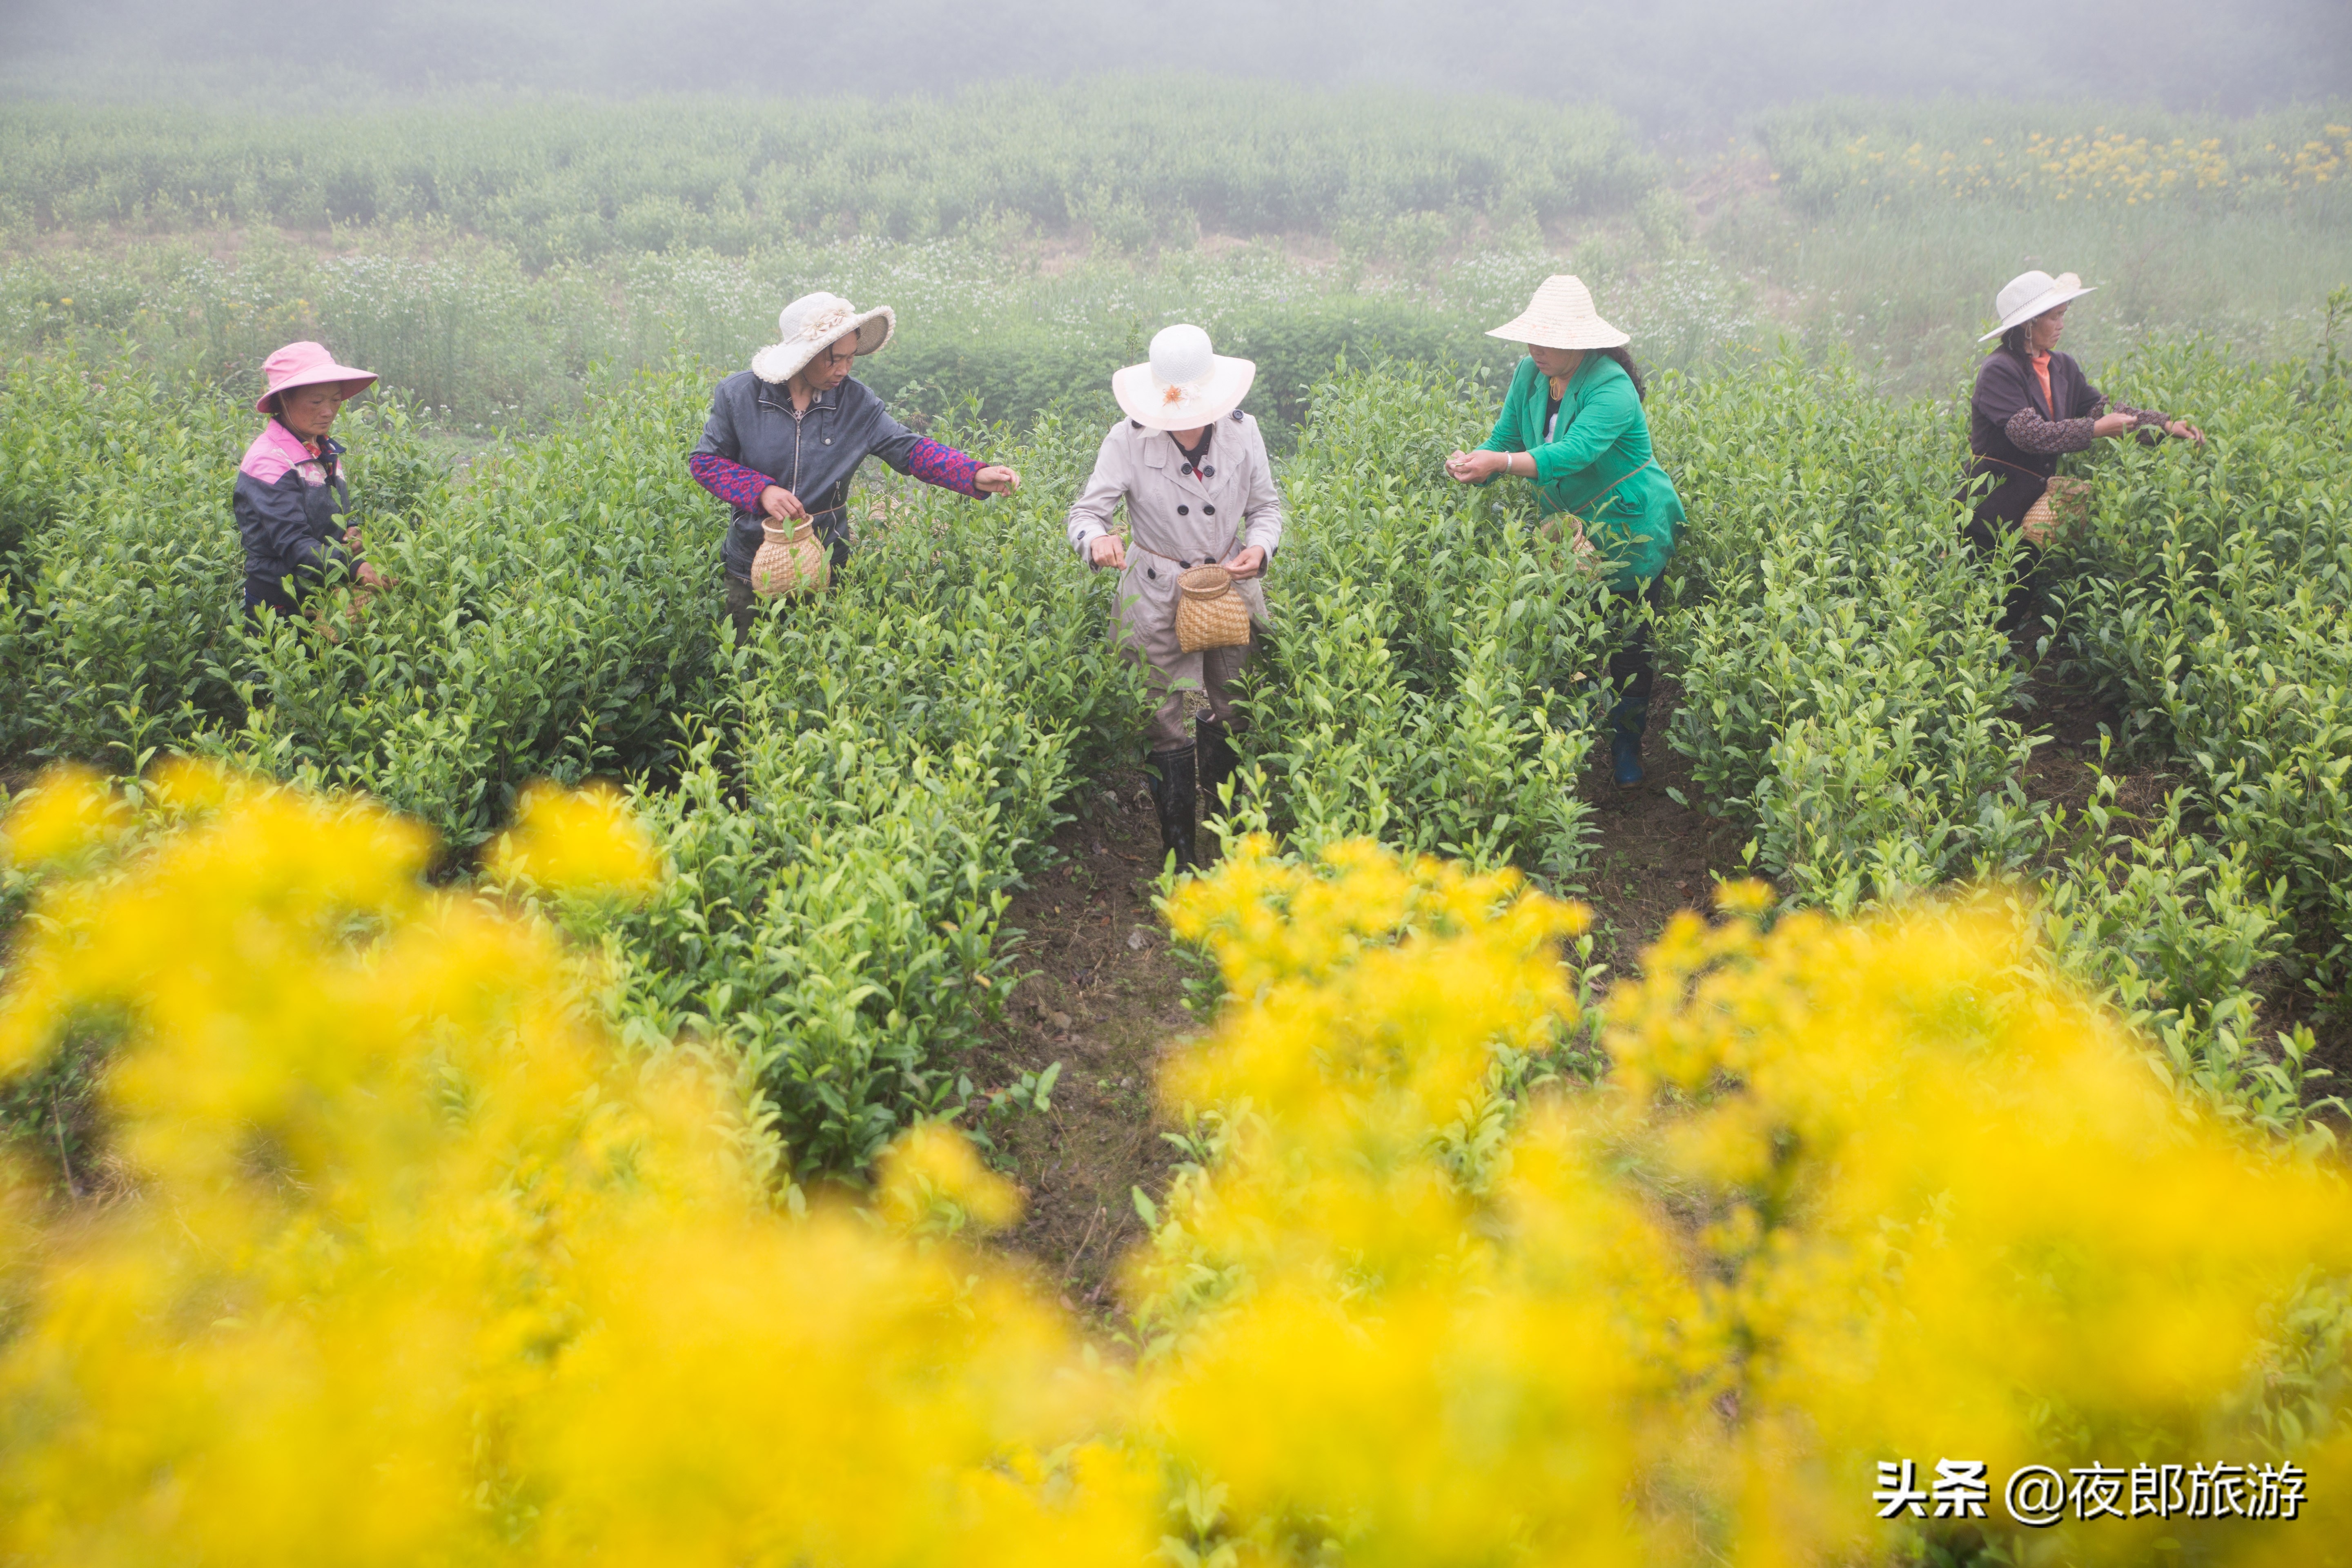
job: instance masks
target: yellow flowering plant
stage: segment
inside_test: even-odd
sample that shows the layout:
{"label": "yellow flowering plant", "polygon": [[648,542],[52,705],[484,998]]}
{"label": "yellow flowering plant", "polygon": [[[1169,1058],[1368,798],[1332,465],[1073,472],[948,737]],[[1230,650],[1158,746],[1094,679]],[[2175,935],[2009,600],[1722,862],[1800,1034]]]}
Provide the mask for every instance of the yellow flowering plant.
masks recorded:
{"label": "yellow flowering plant", "polygon": [[[608,1046],[547,927],[486,900],[425,887],[426,834],[377,808],[188,769],[169,781],[182,818],[142,843],[101,842],[116,825],[88,780],[60,780],[19,806],[7,829],[16,854],[108,856],[104,872],[49,879],[26,927],[0,1018],[0,1072],[35,1065],[77,1022],[112,1032],[103,1089],[120,1181],[107,1202],[53,1209],[21,1184],[8,1198],[0,1388],[0,1558],[26,1561],[848,1563],[1137,1561],[1148,1547],[1146,1476],[1101,1441],[1113,1391],[1059,1319],[997,1264],[823,1205],[803,1220],[778,1215],[732,1151],[734,1107],[680,1057],[646,1067]],[[645,868],[643,835],[604,802],[542,796],[509,849],[542,876]],[[1012,1197],[933,1132],[886,1173],[882,1213],[909,1216],[936,1201],[1002,1221]],[[566,860],[534,839],[554,827]]]}
{"label": "yellow flowering plant", "polygon": [[[1228,1118],[1212,1158],[1182,1173],[1131,1277],[1149,1353],[1141,1416],[1196,1483],[1223,1486],[1218,1518],[1183,1550],[1378,1562],[1872,1560],[2006,1531],[2000,1480],[2023,1465],[2166,1458],[2299,1462],[2310,1474],[2311,1516],[2205,1526],[2218,1561],[2329,1561],[2327,1517],[2344,1518],[2344,1410],[2342,1281],[2352,1269],[2352,1203],[2333,1156],[2251,1134],[2168,1091],[2146,1047],[2058,976],[2019,918],[1990,904],[1930,905],[1843,925],[1807,913],[1763,926],[1770,896],[1756,883],[1725,889],[1719,924],[1682,916],[1609,1003],[1604,1036],[1616,1069],[1602,1089],[1539,1093],[1501,1110],[1507,1131],[1474,1171],[1450,1147],[1510,1053],[1540,1047],[1571,1021],[1559,946],[1582,912],[1496,877],[1348,845],[1311,865],[1276,859],[1261,839],[1171,900],[1172,929],[1213,953],[1234,1001],[1215,1034],[1176,1064],[1162,1092]],[[1993,1488],[1983,1521],[1879,1521],[1878,1463],[1981,1461]],[[2132,1562],[2200,1527],[2174,1518],[2062,1525],[2068,1556]],[[2283,1425],[2277,1394],[2292,1364],[2303,1402]]]}
{"label": "yellow flowering plant", "polygon": [[[47,864],[0,1006],[0,1074],[24,1071],[77,1030],[100,1032],[112,1179],[95,1202],[8,1186],[0,1208],[0,1555],[24,1561],[1141,1563],[1212,1564],[1916,1561],[1924,1550],[2005,1560],[2264,1562],[2340,1562],[2351,1463],[2352,1205],[2333,1150],[2236,1124],[2168,1087],[2147,1046],[2066,982],[2021,915],[1992,902],[1916,903],[1862,922],[1772,912],[1760,884],[1727,887],[1717,922],[1682,916],[1601,1010],[1612,1072],[1598,1086],[1545,1067],[1590,1035],[1580,910],[1497,872],[1342,841],[1305,861],[1240,836],[1218,871],[1171,889],[1171,927],[1216,963],[1228,996],[1212,1032],[1171,1056],[1162,1096],[1193,1111],[1192,1151],[1125,1277],[1140,1341],[1131,1371],[1111,1367],[1029,1283],[967,1239],[1014,1218],[1020,1198],[943,1125],[918,1127],[884,1156],[872,1205],[781,1213],[741,1148],[742,1100],[690,1057],[616,1050],[551,927],[509,899],[426,887],[427,835],[373,806],[181,767],[126,816],[89,779],[53,779],[8,818],[10,857]],[[2302,1519],[2073,1521],[2028,1535],[2006,1514],[2000,1479],[2018,1468],[2156,1460],[2300,1466],[2309,1487]],[[645,839],[612,801],[550,795],[496,853],[509,880],[596,898],[594,875],[650,875]],[[1977,1461],[1991,1479],[1981,1516],[1880,1518],[1891,1463]]]}

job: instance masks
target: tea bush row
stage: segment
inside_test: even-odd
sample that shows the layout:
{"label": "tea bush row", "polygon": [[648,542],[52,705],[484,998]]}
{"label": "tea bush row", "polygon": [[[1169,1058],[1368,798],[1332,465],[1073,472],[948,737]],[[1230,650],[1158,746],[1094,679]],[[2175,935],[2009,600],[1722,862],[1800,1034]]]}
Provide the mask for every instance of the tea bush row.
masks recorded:
{"label": "tea bush row", "polygon": [[980,505],[931,489],[894,498],[888,526],[870,529],[847,576],[822,600],[782,606],[742,649],[722,654],[709,709],[688,719],[683,764],[632,796],[676,874],[646,904],[608,926],[599,917],[575,931],[613,939],[611,1010],[624,1037],[657,1054],[679,1041],[719,1051],[776,1127],[799,1170],[861,1170],[908,1119],[951,1110],[969,1092],[958,1055],[1018,975],[1019,951],[1000,931],[1011,887],[1038,859],[1068,795],[1108,766],[1135,758],[1143,703],[1137,676],[1104,648],[1113,576],[1087,574],[1063,542],[1059,521],[1093,452],[1092,433],[1048,419],[1018,447],[992,449],[1025,473],[1020,497]]}
{"label": "tea bush row", "polygon": [[[2290,937],[2282,868],[2228,818],[2195,810],[2179,795],[2145,821],[2121,810],[2106,776],[2076,818],[2028,799],[2021,776],[2039,737],[2021,700],[2023,674],[1998,625],[2002,579],[1961,542],[1953,495],[1963,461],[1959,434],[1935,403],[1891,404],[1841,364],[1811,371],[1783,356],[1747,376],[1666,382],[1657,415],[1661,450],[1675,452],[1695,529],[1677,562],[1685,607],[1667,620],[1684,688],[1671,742],[1689,757],[1709,808],[1752,832],[1746,852],[1801,901],[1843,913],[1959,877],[2018,879],[2059,964],[2163,1048],[2167,1071],[2189,1093],[2269,1127],[2306,1128],[2325,1089],[2307,1027],[2279,1028],[2273,1004]],[[2127,371],[2133,395],[2153,402],[2147,377]]]}
{"label": "tea bush row", "polygon": [[1265,773],[1272,822],[1305,851],[1355,837],[1461,858],[1483,868],[1514,863],[1555,880],[1570,879],[1585,864],[1591,811],[1578,786],[1600,720],[1607,655],[1631,629],[1630,611],[1570,566],[1564,546],[1540,532],[1509,491],[1466,490],[1444,476],[1445,454],[1482,440],[1491,425],[1490,393],[1433,369],[1395,364],[1335,375],[1317,386],[1309,421],[1282,479],[1291,521],[1269,588],[1280,606],[1269,654],[1251,689],[1244,753]]}
{"label": "tea bush row", "polygon": [[[32,699],[12,710],[10,744],[131,773],[160,748],[202,749],[312,784],[366,790],[427,820],[461,866],[531,778],[627,774],[678,876],[627,921],[578,926],[608,944],[614,1016],[648,1050],[683,1041],[729,1060],[807,1168],[860,1167],[903,1119],[954,1101],[956,1059],[1016,961],[997,930],[1005,900],[1076,783],[1134,754],[1138,694],[1100,647],[1109,583],[1068,558],[1058,519],[1094,446],[1081,416],[1050,416],[1018,444],[990,435],[1031,477],[1013,504],[890,493],[851,573],[823,602],[782,612],[741,651],[716,635],[718,510],[682,468],[708,381],[687,370],[611,384],[577,422],[486,453],[460,480],[438,472],[393,405],[359,425],[353,441],[372,554],[400,584],[330,637],[301,623],[247,637],[235,615],[238,559],[223,498],[250,412],[169,397],[140,376],[25,364],[0,389],[0,445],[32,455],[8,500],[23,532],[0,621],[0,675]],[[1654,412],[1693,518],[1663,636],[1685,692],[1674,732],[1712,807],[1751,830],[1753,858],[1801,900],[1844,911],[1962,874],[2042,869],[2053,944],[2076,973],[2168,1043],[2175,1072],[2258,1120],[2297,1122],[2304,1100],[2299,1037],[2257,1046],[2263,984],[2295,925],[2280,900],[2333,896],[2279,857],[2279,833],[2224,814],[2128,832],[2102,819],[2080,843],[2024,803],[2016,775],[2030,750],[1988,575],[1953,537],[1956,437],[1932,408],[1888,405],[1849,373],[1781,361],[1738,380],[1661,381]],[[1491,394],[1437,372],[1396,365],[1329,376],[1284,479],[1294,523],[1272,580],[1279,623],[1249,694],[1247,819],[1281,829],[1305,852],[1360,836],[1573,881],[1591,825],[1579,784],[1607,695],[1599,678],[1638,612],[1579,578],[1506,491],[1463,491],[1441,477],[1444,452],[1479,435]]]}
{"label": "tea bush row", "polygon": [[[860,1169],[899,1122],[951,1097],[954,1057],[1012,972],[997,930],[1006,887],[1034,857],[1068,790],[1132,742],[1139,716],[1131,675],[1100,653],[1108,582],[1090,582],[1059,541],[1058,520],[1093,442],[1048,421],[1013,458],[1034,476],[1021,509],[919,494],[875,521],[854,574],[831,596],[778,617],[740,652],[719,637],[716,547],[725,513],[687,477],[682,457],[699,426],[709,382],[685,371],[613,384],[580,420],[484,455],[461,480],[431,470],[393,406],[350,428],[371,559],[396,581],[361,614],[331,601],[330,634],[302,618],[249,634],[237,609],[243,562],[225,497],[253,416],[216,398],[176,404],[142,378],[83,384],[112,441],[24,491],[19,511],[40,521],[13,562],[0,671],[31,700],[10,708],[14,744],[135,773],[161,749],[205,752],[314,787],[365,791],[431,825],[459,869],[533,779],[629,774],[680,874],[617,940],[613,1001],[628,1037],[726,1054],[776,1119],[797,1168]],[[30,450],[39,411],[20,399],[1,406],[0,439]],[[10,381],[28,398],[71,366]],[[155,494],[203,499],[157,508]]]}
{"label": "tea bush row", "polygon": [[1197,226],[1239,234],[1328,228],[1345,218],[1433,209],[1534,222],[1624,206],[1655,181],[1656,163],[1608,109],[1372,89],[1268,93],[1256,84],[1197,78],[1112,77],[1054,85],[992,83],[944,100],[750,100],[683,97],[624,105],[557,100],[487,109],[438,106],[351,112],[291,129],[240,111],[15,104],[0,116],[0,210],[30,226],[269,224],[309,229],[387,221],[437,221],[516,245],[532,267],[622,250],[709,247],[740,253],[786,232],[930,237],[1005,219],[1055,232],[1076,226],[1128,249]]}
{"label": "tea bush row", "polygon": [[1738,377],[1674,382],[1660,399],[1659,432],[1695,521],[1691,546],[1677,558],[1692,605],[1674,627],[1685,692],[1671,734],[1714,810],[1752,831],[1752,863],[1787,880],[1800,898],[1840,911],[1969,871],[1998,872],[2016,864],[2030,834],[2015,777],[2032,743],[2011,710],[2019,679],[1994,620],[2000,605],[1993,574],[1963,550],[1950,501],[1962,448],[1948,416],[1929,403],[1890,404],[1842,363],[1816,373],[1783,354]]}
{"label": "tea bush row", "polygon": [[2339,984],[2352,920],[2352,514],[2342,479],[2352,453],[2352,384],[2335,358],[2268,366],[2235,362],[2192,344],[2149,348],[2131,366],[2151,405],[2188,410],[2209,432],[2205,448],[2106,444],[2084,468],[2094,484],[2095,521],[2068,563],[2076,574],[2063,595],[2069,651],[2127,716],[2126,739],[2141,751],[2174,758],[2218,834],[2246,847],[2263,876],[2281,879],[2298,945]]}
{"label": "tea bush row", "polygon": [[1180,316],[1207,327],[1222,350],[1258,364],[1256,410],[1278,450],[1288,443],[1317,382],[1340,355],[1360,365],[1386,355],[1508,372],[1509,352],[1477,330],[1553,265],[1538,253],[1517,253],[1477,274],[1475,301],[1334,289],[1325,277],[1258,252],[1170,263],[1141,278],[1122,264],[1088,265],[1050,280],[1025,274],[1000,249],[963,241],[933,245],[765,246],[750,258],[636,255],[526,273],[511,247],[394,230],[356,237],[368,247],[430,248],[430,258],[385,253],[321,258],[265,240],[248,246],[231,267],[173,242],[132,246],[126,253],[41,255],[0,264],[0,351],[142,364],[166,380],[191,377],[259,393],[255,366],[280,342],[311,337],[379,374],[427,425],[479,437],[569,417],[615,371],[666,368],[684,356],[738,366],[772,336],[779,305],[813,287],[898,309],[898,331],[887,351],[860,364],[860,376],[918,423],[974,401],[985,419],[1025,423],[1143,356],[1151,331]]}

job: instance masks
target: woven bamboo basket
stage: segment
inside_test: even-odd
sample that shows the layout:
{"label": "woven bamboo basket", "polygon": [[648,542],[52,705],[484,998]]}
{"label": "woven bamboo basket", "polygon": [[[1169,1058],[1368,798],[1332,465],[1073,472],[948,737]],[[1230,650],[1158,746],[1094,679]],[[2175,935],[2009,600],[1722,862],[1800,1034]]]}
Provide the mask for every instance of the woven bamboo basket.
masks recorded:
{"label": "woven bamboo basket", "polygon": [[1179,579],[1180,598],[1176,613],[1176,628],[1181,649],[1186,653],[1247,644],[1252,632],[1248,606],[1234,588],[1231,574],[1221,565],[1206,564],[1185,571]]}
{"label": "woven bamboo basket", "polygon": [[2029,544],[2046,548],[2054,538],[2075,532],[2088,522],[2092,492],[2086,480],[2061,476],[2048,479],[2043,495],[2035,501],[2021,520],[2021,531]]}
{"label": "woven bamboo basket", "polygon": [[803,519],[789,531],[772,523],[762,523],[763,541],[751,566],[750,580],[755,593],[764,598],[774,598],[823,588],[829,579],[829,558],[824,543],[815,538],[811,521]]}

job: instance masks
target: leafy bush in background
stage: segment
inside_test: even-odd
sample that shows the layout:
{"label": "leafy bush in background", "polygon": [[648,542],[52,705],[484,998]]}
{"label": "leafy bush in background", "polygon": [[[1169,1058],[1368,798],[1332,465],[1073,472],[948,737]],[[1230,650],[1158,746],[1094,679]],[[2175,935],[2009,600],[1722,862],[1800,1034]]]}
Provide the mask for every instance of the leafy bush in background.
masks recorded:
{"label": "leafy bush in background", "polygon": [[0,109],[0,205],[34,226],[261,222],[315,231],[333,225],[438,221],[515,246],[532,268],[621,250],[708,247],[738,253],[787,233],[929,238],[1005,216],[1053,231],[1077,226],[1129,246],[1176,226],[1244,234],[1327,227],[1354,211],[1464,211],[1503,223],[1623,207],[1648,187],[1655,167],[1612,110],[1489,96],[1446,97],[1391,89],[1270,94],[1251,84],[1202,78],[1107,78],[1052,86],[1019,83],[975,87],[950,100],[794,101],[679,98],[622,105],[557,100],[486,109],[444,105],[344,113],[313,122],[291,143],[281,126],[243,112],[15,104]]}
{"label": "leafy bush in background", "polygon": [[1685,691],[1670,733],[1715,812],[1753,830],[1754,863],[1788,880],[1804,900],[1840,910],[1970,870],[1996,871],[2013,864],[2027,846],[2022,797],[2012,779],[2032,744],[2010,710],[2018,682],[2005,637],[1995,628],[2000,585],[1959,541],[1953,495],[1963,451],[1958,434],[1934,405],[1887,404],[1844,365],[1816,373],[1784,354],[1739,377],[1676,381],[1660,396],[1656,432],[1693,516],[1690,542],[1675,564],[1703,590],[1671,630]]}
{"label": "leafy bush in background", "polygon": [[1853,206],[1920,209],[1961,205],[2016,212],[2069,203],[2114,207],[2156,203],[2193,211],[2297,203],[2337,205],[2352,161],[2352,112],[2344,104],[2276,110],[2240,119],[2169,114],[2153,108],[2093,103],[2022,104],[1948,99],[1900,103],[1834,99],[1770,110],[1759,118],[1758,135],[1788,196],[1805,213],[1818,217]]}

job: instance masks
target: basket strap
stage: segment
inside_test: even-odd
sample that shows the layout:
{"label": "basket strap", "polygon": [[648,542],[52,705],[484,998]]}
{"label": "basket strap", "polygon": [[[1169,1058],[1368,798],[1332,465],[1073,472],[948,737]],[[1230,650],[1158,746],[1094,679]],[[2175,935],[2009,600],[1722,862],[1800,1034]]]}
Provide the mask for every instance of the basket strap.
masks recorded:
{"label": "basket strap", "polygon": [[1225,557],[1204,556],[1196,560],[1192,560],[1170,556],[1143,545],[1139,541],[1129,540],[1136,549],[1160,560],[1172,562],[1181,567],[1188,569],[1198,565],[1215,564],[1239,550],[1241,537],[1236,535]]}
{"label": "basket strap", "polygon": [[2010,470],[2013,474],[2038,481],[2047,489],[2052,479],[2057,476],[2044,476],[2026,468],[1990,455],[1972,451],[1971,456],[1975,461],[1992,464]]}

